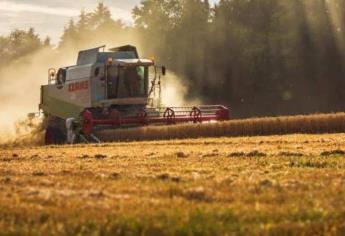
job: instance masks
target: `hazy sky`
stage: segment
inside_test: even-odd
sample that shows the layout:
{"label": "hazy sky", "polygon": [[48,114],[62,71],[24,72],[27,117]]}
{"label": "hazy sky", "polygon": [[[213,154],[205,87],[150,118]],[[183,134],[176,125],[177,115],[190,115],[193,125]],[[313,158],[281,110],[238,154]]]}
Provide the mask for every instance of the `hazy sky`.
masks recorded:
{"label": "hazy sky", "polygon": [[[62,32],[64,27],[71,17],[75,17],[79,15],[81,9],[85,9],[86,11],[94,9],[99,1],[97,0],[0,0],[0,35],[8,34],[12,29],[26,29],[31,26],[35,28],[38,33],[43,37],[48,35],[52,38],[53,42],[57,42]],[[129,24],[132,23],[131,14],[131,9],[141,1],[139,0],[102,0],[111,10],[113,18],[120,19]],[[210,0],[211,4],[219,0]]]}

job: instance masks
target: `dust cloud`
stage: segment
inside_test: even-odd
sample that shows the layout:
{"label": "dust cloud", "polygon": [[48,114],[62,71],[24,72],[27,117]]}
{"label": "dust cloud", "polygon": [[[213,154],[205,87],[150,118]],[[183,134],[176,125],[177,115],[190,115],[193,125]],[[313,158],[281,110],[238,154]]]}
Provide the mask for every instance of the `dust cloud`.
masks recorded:
{"label": "dust cloud", "polygon": [[1,108],[0,113],[0,142],[11,141],[30,134],[33,131],[28,127],[26,127],[27,121],[27,115],[30,113],[39,113],[38,105],[40,100],[40,86],[48,83],[48,68],[59,68],[68,65],[74,65],[76,60],[77,50],[62,50],[69,53],[60,53],[57,49],[45,48],[31,55],[23,57],[0,70],[0,76],[1,80],[0,89]]}
{"label": "dust cloud", "polygon": [[184,83],[185,79],[181,78],[171,71],[167,71],[167,75],[166,76],[162,78],[162,105],[165,106],[192,106],[201,104],[199,99],[188,100],[186,99],[188,90],[188,85]]}
{"label": "dust cloud", "polygon": [[[0,113],[0,136],[2,141],[8,139],[14,138],[15,135],[18,135],[18,124],[26,119],[28,113],[38,112],[38,106],[40,98],[40,85],[47,84],[48,74],[48,68],[54,67],[56,68],[67,64],[72,63],[72,59],[56,51],[49,48],[44,48],[31,55],[23,57],[10,64],[1,68],[0,75],[1,80],[0,89],[1,108]],[[20,135],[25,135],[23,126]]]}

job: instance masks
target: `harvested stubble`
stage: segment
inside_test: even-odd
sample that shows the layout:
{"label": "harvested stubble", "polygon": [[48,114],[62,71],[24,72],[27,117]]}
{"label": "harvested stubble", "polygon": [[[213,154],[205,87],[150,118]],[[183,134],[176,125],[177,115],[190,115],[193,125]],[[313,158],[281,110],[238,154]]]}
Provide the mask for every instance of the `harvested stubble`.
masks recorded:
{"label": "harvested stubble", "polygon": [[223,138],[209,138],[161,141],[129,142],[83,145],[0,148],[0,235],[64,235],[68,236],[111,235],[274,235],[344,235],[345,229],[345,140],[343,134],[324,134],[322,135],[293,135]]}
{"label": "harvested stubble", "polygon": [[154,140],[177,139],[189,138],[212,137],[221,137],[252,136],[267,135],[290,134],[298,133],[303,134],[341,133],[345,131],[345,113],[335,113],[333,114],[321,114],[309,115],[289,116],[245,119],[239,120],[233,120],[224,122],[201,124],[189,124],[165,126],[151,126],[140,128],[112,130],[106,130],[100,131],[96,134],[104,141],[117,141],[140,140]]}

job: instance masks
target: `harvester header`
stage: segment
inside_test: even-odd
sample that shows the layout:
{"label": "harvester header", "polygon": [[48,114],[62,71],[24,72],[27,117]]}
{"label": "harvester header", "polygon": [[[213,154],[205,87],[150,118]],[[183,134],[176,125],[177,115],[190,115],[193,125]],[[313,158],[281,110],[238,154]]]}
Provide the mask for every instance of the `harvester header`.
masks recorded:
{"label": "harvester header", "polygon": [[46,144],[51,144],[83,142],[100,142],[103,137],[96,137],[94,132],[100,129],[127,128],[148,125],[168,125],[180,123],[197,123],[213,121],[220,121],[229,119],[229,109],[221,105],[182,107],[163,107],[161,103],[161,80],[165,75],[166,71],[165,67],[156,65],[154,60],[139,58],[136,47],[129,45],[113,48],[105,52],[105,46],[84,50],[79,52],[76,65],[56,69],[49,69],[48,76],[48,84],[41,87],[41,101],[39,106],[46,118],[46,131],[45,140]]}

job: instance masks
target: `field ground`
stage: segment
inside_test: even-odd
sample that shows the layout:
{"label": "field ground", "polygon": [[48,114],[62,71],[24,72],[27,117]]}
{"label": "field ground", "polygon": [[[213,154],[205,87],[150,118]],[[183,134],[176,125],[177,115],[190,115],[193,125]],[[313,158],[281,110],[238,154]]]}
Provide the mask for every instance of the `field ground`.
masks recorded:
{"label": "field ground", "polygon": [[345,235],[345,134],[329,134],[327,135],[294,135],[239,138],[212,138],[169,141],[159,141],[52,147],[4,148],[0,150],[0,235],[182,235],[256,235],[260,234],[281,235],[297,234],[302,235]]}

